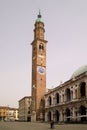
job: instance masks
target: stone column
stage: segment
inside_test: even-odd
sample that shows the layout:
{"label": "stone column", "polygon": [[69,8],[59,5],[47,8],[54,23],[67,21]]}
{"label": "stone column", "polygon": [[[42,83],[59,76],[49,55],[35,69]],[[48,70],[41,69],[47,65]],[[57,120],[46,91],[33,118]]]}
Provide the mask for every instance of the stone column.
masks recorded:
{"label": "stone column", "polygon": [[75,107],[73,107],[73,121],[77,120],[76,119],[75,111]]}
{"label": "stone column", "polygon": [[45,122],[49,121],[48,120],[48,114],[49,113],[45,112]]}
{"label": "stone column", "polygon": [[46,97],[45,101],[45,105],[47,108],[48,103],[48,99]]}
{"label": "stone column", "polygon": [[53,105],[56,105],[56,97],[53,97]]}
{"label": "stone column", "polygon": [[81,97],[80,90],[80,86],[78,86],[77,93],[77,98],[80,98]]}
{"label": "stone column", "polygon": [[63,113],[61,109],[60,114],[59,122],[63,122]]}
{"label": "stone column", "polygon": [[34,111],[32,111],[31,120],[33,122],[37,121],[36,120],[36,112]]}
{"label": "stone column", "polygon": [[56,121],[55,116],[55,110],[53,110],[53,114],[52,112],[53,118],[51,118],[55,121]]}
{"label": "stone column", "polygon": [[61,103],[61,95],[59,93],[59,103]]}
{"label": "stone column", "polygon": [[67,98],[65,89],[64,91],[64,102],[66,102]]}
{"label": "stone column", "polygon": [[53,121],[53,114],[54,114],[52,110],[51,112],[51,118]]}
{"label": "stone column", "polygon": [[80,121],[81,119],[81,117],[79,117],[80,115],[79,111],[77,111],[77,118],[78,116],[77,121]]}
{"label": "stone column", "polygon": [[86,98],[87,96],[87,82],[86,84]]}
{"label": "stone column", "polygon": [[52,106],[54,102],[53,101],[53,96],[51,96],[52,100]]}
{"label": "stone column", "polygon": [[63,101],[63,94],[61,94],[61,104]]}
{"label": "stone column", "polygon": [[73,99],[75,99],[76,95],[75,96],[76,92],[75,94],[75,88],[73,88]]}
{"label": "stone column", "polygon": [[64,123],[67,119],[66,116],[66,111],[64,109],[63,118]]}
{"label": "stone column", "polygon": [[73,91],[71,89],[71,100],[73,100]]}

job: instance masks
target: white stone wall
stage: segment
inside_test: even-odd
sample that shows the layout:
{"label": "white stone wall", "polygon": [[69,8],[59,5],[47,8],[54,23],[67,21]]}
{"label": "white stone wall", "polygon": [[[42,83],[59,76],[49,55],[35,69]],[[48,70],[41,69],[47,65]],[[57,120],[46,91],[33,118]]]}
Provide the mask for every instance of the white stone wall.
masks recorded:
{"label": "white stone wall", "polygon": [[[45,117],[45,121],[48,121],[49,112],[51,111],[51,119],[54,119],[56,122],[56,116],[55,112],[58,111],[59,113],[58,117],[59,116],[57,120],[59,121],[57,122],[64,122],[68,120],[69,117],[70,119],[70,121],[77,121],[75,120],[79,121],[83,118],[80,117],[82,116],[80,110],[81,106],[83,106],[86,112],[86,115],[84,116],[87,116],[87,102],[86,104],[87,100],[87,77],[83,77],[83,78],[74,79],[73,81],[69,81],[66,83],[62,84],[62,85],[55,88],[48,92],[45,96],[45,110],[46,108]],[[86,93],[85,97],[81,97],[81,95],[79,100],[79,88],[82,82],[85,82],[86,84],[85,89],[85,93]],[[56,102],[57,98],[56,100],[56,96],[57,92],[59,95],[59,103]],[[51,97],[51,105],[49,105],[49,97]],[[67,111],[68,108],[68,113]],[[68,88],[68,92],[67,90]]]}
{"label": "white stone wall", "polygon": [[31,114],[31,97],[25,97],[19,101],[19,120],[22,121],[27,121],[27,119]]}

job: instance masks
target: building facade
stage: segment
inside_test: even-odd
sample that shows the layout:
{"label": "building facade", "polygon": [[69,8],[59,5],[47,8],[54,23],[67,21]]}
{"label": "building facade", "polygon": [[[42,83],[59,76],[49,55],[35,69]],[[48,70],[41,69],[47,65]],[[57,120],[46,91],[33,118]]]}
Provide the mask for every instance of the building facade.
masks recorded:
{"label": "building facade", "polygon": [[6,106],[0,106],[0,121],[14,121],[18,120],[18,109],[17,108],[13,108]]}
{"label": "building facade", "polygon": [[4,106],[0,106],[0,121],[3,120],[5,120],[7,116],[7,107]]}
{"label": "building facade", "polygon": [[31,96],[27,96],[25,97],[20,100],[19,101],[19,121],[31,121]]}
{"label": "building facade", "polygon": [[44,120],[44,109],[43,109],[45,104],[44,103],[44,95],[46,92],[46,45],[47,41],[45,40],[44,35],[45,30],[44,27],[44,23],[42,19],[41,13],[39,11],[39,16],[38,14],[37,18],[35,22],[34,31],[34,39],[32,43],[31,42],[32,48],[32,89],[31,87],[32,91],[32,117],[31,115],[32,121],[40,120]]}
{"label": "building facade", "polygon": [[19,119],[19,113],[17,108],[13,108],[7,107],[7,115],[6,120],[9,121],[18,121]]}
{"label": "building facade", "polygon": [[87,122],[87,65],[85,65],[79,68],[79,69],[75,71],[70,79],[64,83],[56,87],[45,94],[45,121],[49,121],[53,119],[54,121],[59,123],[64,122],[68,122],[66,123],[73,122]]}

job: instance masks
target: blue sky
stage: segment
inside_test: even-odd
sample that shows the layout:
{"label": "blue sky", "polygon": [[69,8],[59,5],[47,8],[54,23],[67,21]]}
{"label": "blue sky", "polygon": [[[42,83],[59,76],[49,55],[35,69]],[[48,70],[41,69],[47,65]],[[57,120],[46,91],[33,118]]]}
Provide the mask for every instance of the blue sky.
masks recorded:
{"label": "blue sky", "polygon": [[38,14],[39,10],[40,9],[41,9],[41,13],[44,20],[45,28],[45,39],[48,41],[47,46],[47,88],[52,88],[58,86],[60,83],[60,81],[64,82],[68,80],[76,69],[81,66],[85,64],[87,64],[87,58],[86,60],[87,54],[87,0],[0,0],[0,106],[3,105],[8,105],[12,107],[18,107],[18,100],[19,100],[25,96],[31,95],[31,59],[32,51],[31,53],[32,48],[30,44],[33,40],[34,36],[33,30],[34,28],[34,24]]}

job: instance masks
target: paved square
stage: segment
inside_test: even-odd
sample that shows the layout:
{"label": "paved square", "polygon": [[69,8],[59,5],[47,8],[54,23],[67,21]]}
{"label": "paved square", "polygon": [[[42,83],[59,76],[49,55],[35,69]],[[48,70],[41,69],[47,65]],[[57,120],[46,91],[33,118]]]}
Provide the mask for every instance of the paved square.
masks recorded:
{"label": "paved square", "polygon": [[[37,123],[27,122],[0,122],[0,130],[49,130],[50,128],[50,124],[46,123],[39,123],[35,122]],[[54,130],[87,130],[87,124],[68,124],[56,125],[55,123],[55,127]]]}

